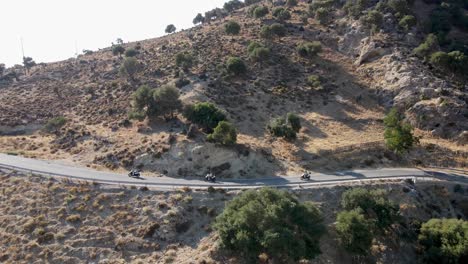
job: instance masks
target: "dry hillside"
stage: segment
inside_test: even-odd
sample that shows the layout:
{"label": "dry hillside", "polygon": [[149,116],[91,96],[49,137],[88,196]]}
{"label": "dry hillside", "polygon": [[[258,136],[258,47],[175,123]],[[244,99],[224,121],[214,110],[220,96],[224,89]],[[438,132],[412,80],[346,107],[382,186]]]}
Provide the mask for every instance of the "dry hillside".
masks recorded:
{"label": "dry hillside", "polygon": [[[346,16],[342,9],[336,9],[330,15],[334,20],[327,25],[322,25],[313,17],[303,20],[308,6],[302,1],[298,6],[289,8],[292,17],[284,22],[288,32],[284,38],[265,41],[259,35],[261,27],[277,21],[271,14],[259,19],[248,16],[248,7],[234,11],[227,16],[165,37],[124,44],[125,49],[140,46],[140,52],[136,57],[142,66],[133,79],[120,76],[118,70],[124,58],[113,55],[110,47],[61,62],[42,64],[32,67],[27,75],[21,67],[7,69],[6,73],[15,71],[17,78],[4,78],[0,84],[0,150],[43,159],[57,159],[106,169],[127,169],[134,166],[141,166],[146,170],[177,177],[203,175],[211,169],[223,177],[257,177],[281,174],[296,174],[304,169],[333,170],[366,167],[411,166],[432,166],[467,167],[467,87],[451,81],[449,76],[435,74],[419,59],[411,55],[413,49],[422,38],[417,32],[403,33],[391,26],[391,16],[385,16],[386,22],[382,30],[373,34],[359,21]],[[132,94],[141,84],[156,87],[169,83],[174,83],[182,79],[190,80],[180,90],[184,104],[203,101],[212,102],[227,113],[228,118],[239,131],[238,146],[231,148],[224,148],[206,142],[206,137],[201,131],[193,138],[185,137],[190,123],[180,114],[174,120],[128,121],[127,116],[131,108]],[[383,142],[383,118],[391,106],[405,109],[408,121],[416,128],[416,135],[422,136],[421,143],[401,159],[385,149]],[[302,119],[303,127],[296,141],[291,142],[271,137],[265,128],[271,118],[284,115],[289,112],[297,112]],[[260,64],[249,59],[246,49],[252,40],[263,43],[271,49],[271,59]],[[230,77],[225,75],[224,64],[230,56],[238,56],[246,62],[248,70],[244,77]],[[299,56],[295,47],[306,41],[321,41],[323,50],[318,57],[307,59]],[[41,128],[50,118],[64,116],[68,121],[59,133],[50,135],[42,132]],[[181,52],[190,52],[196,60],[192,69],[184,71],[175,65],[175,55]],[[241,34],[233,36],[224,33],[224,24],[231,19],[241,24]],[[306,81],[310,75],[320,76],[321,84],[319,89],[311,87]],[[417,0],[417,5],[427,7],[424,3]]]}
{"label": "dry hillside", "polygon": [[[2,172],[0,179],[0,262],[5,263],[224,263],[243,263],[238,258],[218,249],[217,236],[211,227],[215,216],[222,212],[225,203],[235,197],[239,193],[219,191],[210,192],[181,189],[175,192],[160,192],[144,189],[122,189],[90,184],[64,182],[33,176],[20,175],[10,172]],[[371,189],[382,188],[388,191],[389,199],[397,203],[403,217],[402,224],[395,225],[386,235],[374,240],[370,256],[361,259],[361,263],[414,263],[418,252],[414,242],[419,224],[431,218],[465,218],[468,214],[468,199],[462,192],[453,192],[455,186],[441,182],[419,182],[415,185],[397,181],[372,184],[365,187]],[[340,205],[341,194],[351,186],[325,187],[293,192],[302,201],[313,201],[322,210],[328,232],[320,241],[322,254],[310,263],[354,263],[353,258],[338,246],[334,226],[336,215],[342,209]]]}

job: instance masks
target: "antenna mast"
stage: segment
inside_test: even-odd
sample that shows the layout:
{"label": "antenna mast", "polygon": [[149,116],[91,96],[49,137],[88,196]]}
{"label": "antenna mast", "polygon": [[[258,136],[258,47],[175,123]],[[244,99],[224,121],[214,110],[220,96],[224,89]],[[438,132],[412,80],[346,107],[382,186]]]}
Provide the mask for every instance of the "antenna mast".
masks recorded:
{"label": "antenna mast", "polygon": [[21,44],[22,54],[23,58],[25,58],[24,50],[23,39],[21,36],[20,39]]}

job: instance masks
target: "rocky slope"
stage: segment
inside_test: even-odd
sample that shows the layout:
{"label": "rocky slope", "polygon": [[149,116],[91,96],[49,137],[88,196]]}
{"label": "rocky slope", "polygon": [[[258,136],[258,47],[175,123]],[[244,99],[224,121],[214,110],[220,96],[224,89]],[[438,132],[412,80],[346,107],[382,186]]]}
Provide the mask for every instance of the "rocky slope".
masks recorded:
{"label": "rocky slope", "polygon": [[[271,50],[271,59],[263,64],[249,60],[246,47],[250,41],[265,42],[258,34],[262,26],[277,22],[270,14],[259,20],[247,15],[248,7],[233,12],[226,17],[174,34],[160,38],[125,44],[126,48],[140,46],[140,53],[136,57],[142,66],[132,81],[117,74],[123,58],[113,55],[110,48],[65,61],[34,66],[27,75],[21,68],[7,69],[6,76],[15,71],[17,78],[1,78],[0,87],[0,150],[41,158],[61,159],[112,169],[142,166],[146,169],[173,176],[202,175],[215,168],[223,177],[251,177],[279,174],[294,174],[306,168],[332,170],[356,167],[404,165],[431,165],[465,167],[468,156],[466,146],[468,124],[467,87],[451,81],[449,77],[434,73],[411,53],[421,36],[416,32],[402,33],[396,27],[391,14],[385,14],[386,23],[380,32],[373,34],[361,22],[347,17],[340,8],[332,12],[333,21],[324,27],[311,17],[305,24],[302,17],[308,9],[304,2],[290,9],[292,17],[284,22],[288,32],[281,40],[276,39],[265,43]],[[158,120],[129,123],[126,116],[131,107],[131,95],[142,83],[154,87],[174,82],[184,79],[191,81],[180,89],[184,103],[210,101],[222,108],[239,131],[239,148],[221,148],[206,142],[205,137],[200,131],[194,139],[185,137],[190,123],[181,116],[171,121]],[[382,146],[383,132],[382,117],[392,105],[403,110],[422,138],[420,145],[403,160],[396,158]],[[303,120],[303,127],[296,142],[289,142],[271,137],[264,128],[271,118],[283,115],[288,112],[297,112]],[[224,75],[224,64],[229,56],[238,56],[247,63],[248,72],[244,77],[231,78]],[[297,54],[296,47],[303,41],[317,41],[322,43],[323,51],[316,59],[304,59]],[[69,121],[58,135],[46,135],[39,130],[49,118],[64,115]],[[180,52],[191,52],[195,58],[195,65],[187,72],[175,66],[175,55]],[[224,23],[229,20],[236,20],[241,26],[241,34],[229,37],[224,31]],[[322,89],[313,89],[306,81],[311,74],[320,76]],[[437,159],[423,159],[435,155],[439,155]]]}

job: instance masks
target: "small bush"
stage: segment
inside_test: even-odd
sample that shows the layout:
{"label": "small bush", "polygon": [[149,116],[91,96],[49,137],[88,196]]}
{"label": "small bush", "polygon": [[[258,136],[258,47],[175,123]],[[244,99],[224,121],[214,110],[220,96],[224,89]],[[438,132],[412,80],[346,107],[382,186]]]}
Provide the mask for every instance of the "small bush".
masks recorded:
{"label": "small bush", "polygon": [[410,15],[405,15],[399,22],[399,26],[405,30],[406,32],[415,26],[416,26],[417,22],[416,18],[414,16]]}
{"label": "small bush", "polygon": [[353,1],[348,1],[343,7],[345,13],[352,17],[356,19],[360,17],[361,13],[361,12],[365,10],[369,4],[369,0],[357,0]]}
{"label": "small bush", "polygon": [[76,215],[71,215],[67,217],[66,216],[66,221],[69,222],[73,223],[81,221],[81,219],[80,215],[74,214]]}
{"label": "small bush", "polygon": [[138,50],[131,48],[125,51],[125,57],[134,57],[139,54]]}
{"label": "small bush", "polygon": [[270,121],[270,123],[267,127],[267,128],[270,133],[271,134],[276,137],[282,137],[288,140],[292,140],[296,138],[296,133],[300,131],[301,126],[299,117],[293,113],[288,113],[286,118],[282,117],[277,118]]}
{"label": "small bush", "polygon": [[429,58],[430,54],[434,51],[438,49],[438,41],[437,37],[433,34],[428,34],[424,42],[420,44],[417,48],[415,48],[413,52],[418,56],[422,58]]}
{"label": "small bush", "polygon": [[283,8],[276,8],[275,10],[274,8],[272,15],[276,18],[281,21],[283,21],[287,20],[291,18],[291,15],[289,11]]}
{"label": "small bush", "polygon": [[300,44],[297,48],[297,50],[298,54],[302,57],[310,57],[308,58],[314,57],[320,52],[322,51],[322,47],[320,42],[316,41],[312,41],[314,42],[308,42]]}
{"label": "small bush", "polygon": [[260,6],[256,7],[253,11],[253,16],[256,18],[261,18],[267,15],[269,11],[267,7],[265,6]]}
{"label": "small bush", "polygon": [[199,125],[205,129],[205,130],[210,131],[217,126],[219,122],[226,120],[225,114],[213,104],[205,102],[201,103],[198,103],[194,105],[190,105],[185,108],[184,112],[184,116],[190,121]]}
{"label": "small bush", "polygon": [[378,28],[381,27],[381,26],[383,22],[383,15],[381,12],[374,10],[370,10],[363,18],[363,23],[371,27],[374,26]]}
{"label": "small bush", "polygon": [[184,69],[188,69],[192,67],[193,65],[193,57],[191,54],[183,52],[176,54],[176,60],[175,58],[176,64],[179,68],[180,67]]}
{"label": "small bush", "polygon": [[454,51],[447,53],[439,51],[434,53],[430,57],[430,62],[434,67],[438,68],[443,71],[449,72],[466,78],[466,72],[468,72],[468,57],[462,52],[458,51]]}
{"label": "small bush", "polygon": [[423,259],[424,263],[462,263],[464,258],[466,260],[468,256],[468,221],[453,219],[432,219],[422,225],[418,239],[418,242],[424,247]]}
{"label": "small bush", "polygon": [[285,36],[287,32],[286,28],[282,24],[278,23],[275,23],[270,26],[264,25],[266,26],[263,26],[260,32],[260,36],[263,38],[268,39],[274,38],[272,37],[277,36],[279,40],[280,39]]}
{"label": "small bush", "polygon": [[266,25],[265,25],[261,28],[260,33],[260,37],[264,38],[265,39],[271,39],[273,36],[273,34],[270,26]]}
{"label": "small bush", "polygon": [[253,43],[250,43],[247,49],[249,54],[249,57],[254,61],[260,62],[265,61],[269,58],[270,54],[270,49],[267,48],[260,44],[256,42],[251,42]]}
{"label": "small bush", "polygon": [[222,145],[233,145],[236,143],[237,139],[237,132],[234,126],[230,123],[225,121],[222,121],[218,123],[218,124],[214,129],[213,133],[208,136],[208,140]]}
{"label": "small bush", "polygon": [[44,127],[44,130],[49,133],[57,131],[66,124],[67,121],[65,117],[61,116],[53,118],[49,120],[48,120]]}
{"label": "small bush", "polygon": [[301,203],[293,196],[287,192],[268,188],[257,190],[250,190],[246,191],[229,202],[221,215],[217,216],[214,226],[219,235],[222,247],[235,252],[242,252],[243,256],[250,262],[255,263],[258,256],[262,253],[276,259],[281,263],[287,263],[304,259],[312,259],[320,253],[319,240],[325,231],[321,214],[317,208],[311,203]]}
{"label": "small bush", "polygon": [[315,11],[315,18],[319,23],[323,25],[329,22],[330,13],[328,9],[321,7]]}
{"label": "small bush", "polygon": [[171,24],[167,25],[167,26],[165,30],[165,33],[170,34],[175,32],[176,31],[176,27],[172,24]]}
{"label": "small bush", "polygon": [[231,35],[235,35],[239,34],[241,28],[239,24],[237,22],[233,21],[229,21],[224,25],[224,29],[226,33],[227,34]]}
{"label": "small bush", "polygon": [[315,75],[310,75],[307,79],[307,84],[311,87],[316,89],[321,87],[321,81],[319,76]]}
{"label": "small bush", "polygon": [[294,113],[288,113],[287,116],[287,122],[296,133],[298,133],[300,131],[301,127],[301,122],[299,116],[298,116]]}
{"label": "small bush", "polygon": [[284,25],[279,23],[274,23],[270,26],[271,32],[271,33],[279,38],[279,39],[285,36],[287,32],[287,31]]}
{"label": "small bush", "polygon": [[384,119],[385,129],[384,135],[385,141],[386,146],[391,150],[398,154],[402,154],[403,152],[407,151],[415,144],[419,142],[418,138],[413,136],[413,129],[410,124],[403,122],[403,117],[398,113],[396,109],[392,109],[387,115]]}
{"label": "small bush", "polygon": [[138,72],[139,68],[139,65],[138,60],[132,57],[127,57],[123,62],[120,68],[119,73],[123,76],[127,76],[133,79],[135,74]]}
{"label": "small bush", "polygon": [[235,75],[239,75],[244,74],[247,70],[247,68],[244,62],[244,61],[239,58],[235,57],[230,57],[227,62],[226,65],[227,71]]}
{"label": "small bush", "polygon": [[372,243],[373,236],[372,231],[372,222],[368,218],[364,216],[361,209],[358,208],[353,210],[340,212],[337,216],[336,229],[339,241],[342,246],[349,252],[353,254],[362,255],[367,255],[371,247]]}

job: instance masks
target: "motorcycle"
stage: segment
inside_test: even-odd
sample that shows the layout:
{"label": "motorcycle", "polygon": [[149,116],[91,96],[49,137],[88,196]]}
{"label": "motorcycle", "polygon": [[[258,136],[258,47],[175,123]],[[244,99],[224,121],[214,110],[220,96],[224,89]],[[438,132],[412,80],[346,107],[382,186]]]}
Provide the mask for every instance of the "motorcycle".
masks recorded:
{"label": "motorcycle", "polygon": [[309,172],[305,172],[307,173],[303,173],[300,178],[301,178],[301,180],[309,181],[311,177]]}
{"label": "motorcycle", "polygon": [[205,176],[205,181],[211,182],[215,183],[213,182],[216,182],[216,176],[214,174],[210,173]]}
{"label": "motorcycle", "polygon": [[136,178],[140,178],[141,174],[140,171],[136,170],[131,170],[128,174],[129,177]]}

